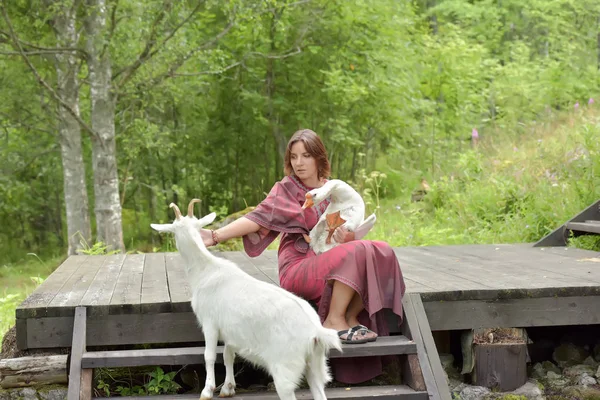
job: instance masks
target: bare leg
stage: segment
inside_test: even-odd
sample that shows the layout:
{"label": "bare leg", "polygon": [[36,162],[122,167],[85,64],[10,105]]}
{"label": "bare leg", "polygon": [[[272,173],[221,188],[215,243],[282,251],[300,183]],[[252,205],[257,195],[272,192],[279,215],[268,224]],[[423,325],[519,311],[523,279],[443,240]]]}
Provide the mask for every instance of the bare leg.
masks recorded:
{"label": "bare leg", "polygon": [[[346,315],[350,304],[353,298],[357,294],[353,288],[339,281],[334,280],[332,291],[332,296],[328,315],[323,323],[323,327],[334,329],[338,331],[347,330],[351,327],[346,320]],[[354,335],[355,340],[363,339],[362,335]],[[346,337],[342,337],[343,340]]]}
{"label": "bare leg", "polygon": [[[350,303],[347,310],[346,315],[346,320],[350,327],[358,326],[360,323],[357,318],[359,314],[364,308],[362,299],[356,292]],[[370,331],[364,336],[370,339],[375,338],[378,336],[375,332]]]}

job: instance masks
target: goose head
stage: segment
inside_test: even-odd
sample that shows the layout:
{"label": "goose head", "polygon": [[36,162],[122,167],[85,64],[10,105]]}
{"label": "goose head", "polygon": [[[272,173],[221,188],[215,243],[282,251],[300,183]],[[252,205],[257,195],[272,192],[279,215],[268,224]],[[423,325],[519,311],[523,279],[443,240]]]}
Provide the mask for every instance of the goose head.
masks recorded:
{"label": "goose head", "polygon": [[320,203],[329,197],[334,190],[339,186],[339,180],[334,179],[326,182],[322,187],[311,190],[305,194],[305,202],[302,207],[302,209],[310,208]]}

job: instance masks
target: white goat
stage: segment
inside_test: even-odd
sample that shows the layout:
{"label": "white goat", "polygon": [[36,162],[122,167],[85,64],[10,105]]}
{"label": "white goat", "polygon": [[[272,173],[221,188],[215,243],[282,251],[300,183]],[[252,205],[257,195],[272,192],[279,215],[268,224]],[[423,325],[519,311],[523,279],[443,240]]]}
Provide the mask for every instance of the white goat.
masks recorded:
{"label": "white goat", "polygon": [[194,199],[189,203],[187,216],[183,218],[176,204],[169,205],[175,210],[176,218],[172,224],[151,224],[152,228],[160,232],[174,232],[177,247],[184,262],[192,292],[191,305],[205,336],[205,349],[206,381],[200,399],[212,399],[215,388],[214,366],[216,358],[217,340],[222,340],[225,344],[223,356],[226,369],[225,381],[220,392],[220,397],[232,397],[235,393],[235,382],[233,368],[235,353],[272,374],[277,392],[281,399],[295,399],[295,390],[304,374],[315,400],[326,399],[324,387],[331,379],[326,360],[329,349],[335,348],[341,351],[341,342],[336,331],[322,326],[316,312],[306,301],[275,285],[260,281],[245,273],[233,262],[213,255],[206,249],[201,238],[200,229],[214,220],[216,214],[212,213],[199,220],[193,216]]}

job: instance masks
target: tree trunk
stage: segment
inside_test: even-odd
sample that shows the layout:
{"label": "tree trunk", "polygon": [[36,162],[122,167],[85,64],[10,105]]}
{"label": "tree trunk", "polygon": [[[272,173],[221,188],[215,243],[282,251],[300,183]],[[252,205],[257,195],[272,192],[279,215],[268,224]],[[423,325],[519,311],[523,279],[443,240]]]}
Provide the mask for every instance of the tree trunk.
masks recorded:
{"label": "tree trunk", "polygon": [[[63,107],[59,105],[59,132],[63,171],[63,181],[68,239],[68,255],[74,255],[81,249],[82,240],[89,244],[92,238],[85,175],[85,166],[82,155],[81,132],[80,125],[72,115]],[[55,60],[57,76],[57,94],[79,115],[79,84],[77,76],[79,70],[78,61],[74,53],[57,53]],[[78,35],[75,24],[76,14],[75,7],[66,6],[58,15],[54,21],[54,25],[57,38],[57,48],[76,48],[78,40]]]}
{"label": "tree trunk", "polygon": [[[275,83],[274,68],[274,59],[268,57],[267,60],[265,84],[268,104],[268,118],[276,145],[277,150],[276,179],[282,174],[285,154],[287,143],[285,138],[280,129],[280,125],[277,113],[274,108]],[[269,37],[270,39],[270,46],[271,54],[275,54],[276,48],[275,41],[276,29],[276,25],[279,15],[275,11],[272,15]]]}
{"label": "tree trunk", "polygon": [[88,61],[91,105],[91,125],[96,134],[92,139],[92,151],[94,175],[95,210],[97,229],[97,241],[102,242],[107,246],[107,250],[116,250],[125,251],[122,230],[122,222],[116,154],[115,131],[114,119],[115,115],[115,97],[112,92],[111,81],[111,69],[110,54],[104,36],[107,17],[107,8],[105,0],[87,0],[87,7],[89,11],[85,23],[85,28],[87,36],[86,49],[89,55]]}
{"label": "tree trunk", "polygon": [[67,355],[60,355],[25,357],[10,359],[4,359],[0,361],[0,386],[5,389],[10,388],[17,388],[38,385],[63,384],[67,384]]}

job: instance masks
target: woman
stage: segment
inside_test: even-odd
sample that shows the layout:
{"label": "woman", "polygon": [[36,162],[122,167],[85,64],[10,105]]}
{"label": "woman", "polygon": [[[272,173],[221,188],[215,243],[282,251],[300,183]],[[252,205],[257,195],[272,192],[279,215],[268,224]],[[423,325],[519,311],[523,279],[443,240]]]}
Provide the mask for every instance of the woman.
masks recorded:
{"label": "woman", "polygon": [[[306,192],[323,185],[330,173],[330,166],[323,143],[314,131],[306,129],[295,132],[288,144],[285,156],[285,177],[272,188],[267,198],[260,203],[255,210],[228,225],[214,231],[203,229],[201,233],[206,246],[211,246],[234,237],[242,237],[246,253],[253,257],[260,255],[272,241],[282,234],[278,254],[279,277],[281,287],[306,299],[317,303],[319,315],[324,326],[336,330],[344,343],[358,344],[375,340],[378,335],[388,335],[389,331],[383,316],[383,308],[389,308],[402,319],[402,298],[406,289],[397,259],[391,247],[384,242],[361,240],[354,240],[354,234],[339,226],[332,237],[340,244],[329,251],[316,255],[303,238],[312,229],[329,203],[325,201],[316,207],[302,210]],[[360,383],[371,379],[382,373],[381,357],[362,358],[333,360],[332,364],[336,380],[346,383]]]}

